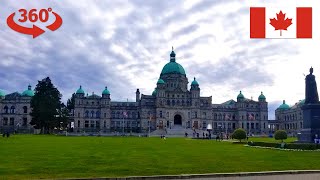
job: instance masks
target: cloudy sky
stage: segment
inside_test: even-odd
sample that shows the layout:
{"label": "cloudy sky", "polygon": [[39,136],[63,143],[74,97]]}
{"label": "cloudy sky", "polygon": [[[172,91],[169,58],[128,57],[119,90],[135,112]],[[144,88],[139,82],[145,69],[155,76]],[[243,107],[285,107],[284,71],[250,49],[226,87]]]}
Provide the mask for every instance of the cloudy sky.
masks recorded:
{"label": "cloudy sky", "polygon": [[[279,106],[284,98],[290,106],[304,97],[304,74],[308,74],[310,66],[314,67],[315,75],[320,78],[320,66],[318,55],[320,48],[320,22],[316,21],[320,15],[320,4],[315,0],[298,0],[294,1],[276,0],[271,0],[266,3],[262,1],[226,0],[123,0],[80,0],[36,1],[30,0],[20,1],[2,0],[0,8],[0,88],[7,93],[16,91],[21,92],[26,89],[29,83],[34,87],[39,80],[49,76],[63,95],[65,101],[81,84],[86,92],[100,94],[106,85],[110,91],[112,100],[119,101],[134,100],[137,87],[144,94],[151,94],[162,69],[169,60],[169,54],[173,45],[177,56],[177,62],[184,67],[190,83],[195,76],[200,84],[201,96],[212,96],[214,103],[221,103],[230,99],[235,99],[241,89],[246,98],[257,99],[262,90],[269,103],[269,117],[273,119],[275,108]],[[313,6],[313,39],[249,39],[250,6],[275,7],[283,6],[287,7],[308,6]],[[29,9],[35,8],[40,9],[50,7],[62,17],[63,21],[61,28],[52,33],[44,27],[54,21],[53,15],[46,24],[35,23],[40,27],[48,31],[33,40],[32,37],[15,32],[6,25],[6,17],[22,8]],[[30,22],[20,25],[29,26]]]}

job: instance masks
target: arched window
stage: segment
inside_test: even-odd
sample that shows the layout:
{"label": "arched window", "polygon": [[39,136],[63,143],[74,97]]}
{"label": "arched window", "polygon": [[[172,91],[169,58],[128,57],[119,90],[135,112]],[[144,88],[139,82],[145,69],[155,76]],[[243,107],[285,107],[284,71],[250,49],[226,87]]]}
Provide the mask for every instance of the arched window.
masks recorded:
{"label": "arched window", "polygon": [[28,109],[27,106],[24,106],[23,108],[23,112],[26,113],[27,113]]}
{"label": "arched window", "polygon": [[167,105],[170,105],[170,100],[167,100]]}
{"label": "arched window", "polygon": [[116,114],[116,118],[118,118],[119,120],[120,116],[120,112],[118,111]]}
{"label": "arched window", "polygon": [[217,115],[218,114],[214,113],[214,119],[217,120]]}
{"label": "arched window", "polygon": [[97,111],[96,114],[96,118],[100,118],[100,111]]}
{"label": "arched window", "polygon": [[10,111],[11,114],[14,114],[15,112],[15,107],[13,106],[11,106]]}
{"label": "arched window", "polygon": [[8,107],[6,105],[4,108],[4,113],[7,113],[5,114],[10,113],[8,111]]}
{"label": "arched window", "polygon": [[172,106],[175,106],[175,102],[176,101],[172,100]]}
{"label": "arched window", "polygon": [[95,117],[94,116],[94,111],[91,111],[91,118]]}
{"label": "arched window", "polygon": [[88,109],[85,113],[85,117],[88,118],[89,117],[89,113]]}
{"label": "arched window", "polygon": [[177,105],[179,106],[180,105],[180,101],[178,99],[177,101]]}
{"label": "arched window", "polygon": [[184,100],[182,100],[182,106],[186,105],[185,104]]}

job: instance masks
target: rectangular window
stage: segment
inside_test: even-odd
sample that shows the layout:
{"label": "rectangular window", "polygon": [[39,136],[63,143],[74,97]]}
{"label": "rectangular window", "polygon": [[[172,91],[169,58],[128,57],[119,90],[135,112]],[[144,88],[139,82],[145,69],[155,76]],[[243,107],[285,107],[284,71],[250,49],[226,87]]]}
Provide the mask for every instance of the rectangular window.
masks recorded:
{"label": "rectangular window", "polygon": [[6,118],[3,118],[3,124],[4,126],[8,125],[8,118],[4,117]]}
{"label": "rectangular window", "polygon": [[104,118],[106,118],[106,113],[104,113]]}
{"label": "rectangular window", "polygon": [[27,118],[23,118],[23,122],[22,126],[27,126]]}
{"label": "rectangular window", "polygon": [[85,127],[88,128],[89,126],[89,121],[85,121]]}
{"label": "rectangular window", "polygon": [[202,128],[205,129],[207,128],[207,124],[206,121],[203,121],[203,125]]}
{"label": "rectangular window", "polygon": [[93,128],[94,128],[95,122],[96,121],[90,121],[90,127]]}
{"label": "rectangular window", "polygon": [[98,121],[96,121],[96,128],[100,128],[100,122]]}
{"label": "rectangular window", "polygon": [[14,126],[14,118],[10,118],[10,126]]}
{"label": "rectangular window", "polygon": [[160,118],[164,117],[162,115],[162,111],[160,111]]}
{"label": "rectangular window", "polygon": [[78,120],[78,128],[80,128],[80,120]]}
{"label": "rectangular window", "polygon": [[195,112],[195,118],[197,118],[197,112]]}
{"label": "rectangular window", "polygon": [[78,117],[80,118],[80,113],[78,113]]}

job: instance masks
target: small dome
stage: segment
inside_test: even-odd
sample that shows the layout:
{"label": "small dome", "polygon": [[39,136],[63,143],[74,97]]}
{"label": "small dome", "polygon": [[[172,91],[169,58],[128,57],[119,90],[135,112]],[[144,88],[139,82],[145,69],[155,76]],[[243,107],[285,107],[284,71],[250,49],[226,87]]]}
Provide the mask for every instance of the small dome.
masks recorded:
{"label": "small dome", "polygon": [[199,85],[198,81],[197,83],[195,76],[194,79],[191,84],[192,85]]}
{"label": "small dome", "polygon": [[176,59],[175,57],[176,55],[174,51],[172,50],[171,54],[170,55],[170,62],[166,64],[163,68],[161,72],[161,75],[166,74],[179,74],[184,75],[186,74],[184,68],[178,63],[176,63]]}
{"label": "small dome", "polygon": [[239,95],[237,97],[238,100],[240,98],[241,99],[245,98],[243,94],[242,95],[242,91],[240,91]]}
{"label": "small dome", "polygon": [[4,91],[0,90],[0,97],[4,97],[5,95]]}
{"label": "small dome", "polygon": [[81,84],[79,88],[76,92],[76,94],[85,94],[83,89],[82,88]]}
{"label": "small dome", "polygon": [[278,108],[278,109],[285,110],[289,109],[290,108],[289,105],[288,106],[285,102],[285,100],[283,100],[283,104],[281,104]]}
{"label": "small dome", "polygon": [[157,92],[157,91],[156,87],[152,93],[152,96],[156,96]]}
{"label": "small dome", "polygon": [[165,83],[160,77],[157,82],[157,84],[165,84]]}
{"label": "small dome", "polygon": [[31,97],[34,96],[34,92],[31,88],[31,85],[29,85],[27,90],[25,90],[22,94],[22,96],[27,96]]}
{"label": "small dome", "polygon": [[107,86],[106,86],[102,93],[102,95],[110,95],[110,93],[108,89],[107,90]]}
{"label": "small dome", "polygon": [[266,98],[263,94],[263,92],[261,92],[260,96],[258,98],[259,101],[267,99]]}

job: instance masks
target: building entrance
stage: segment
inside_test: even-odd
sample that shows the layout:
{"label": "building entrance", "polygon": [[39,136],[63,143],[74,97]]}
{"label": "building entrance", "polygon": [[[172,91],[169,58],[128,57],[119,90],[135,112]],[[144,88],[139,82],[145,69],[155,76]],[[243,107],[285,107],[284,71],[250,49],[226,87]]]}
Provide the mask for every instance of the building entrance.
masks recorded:
{"label": "building entrance", "polygon": [[179,115],[175,115],[174,118],[174,125],[182,125],[182,117]]}

